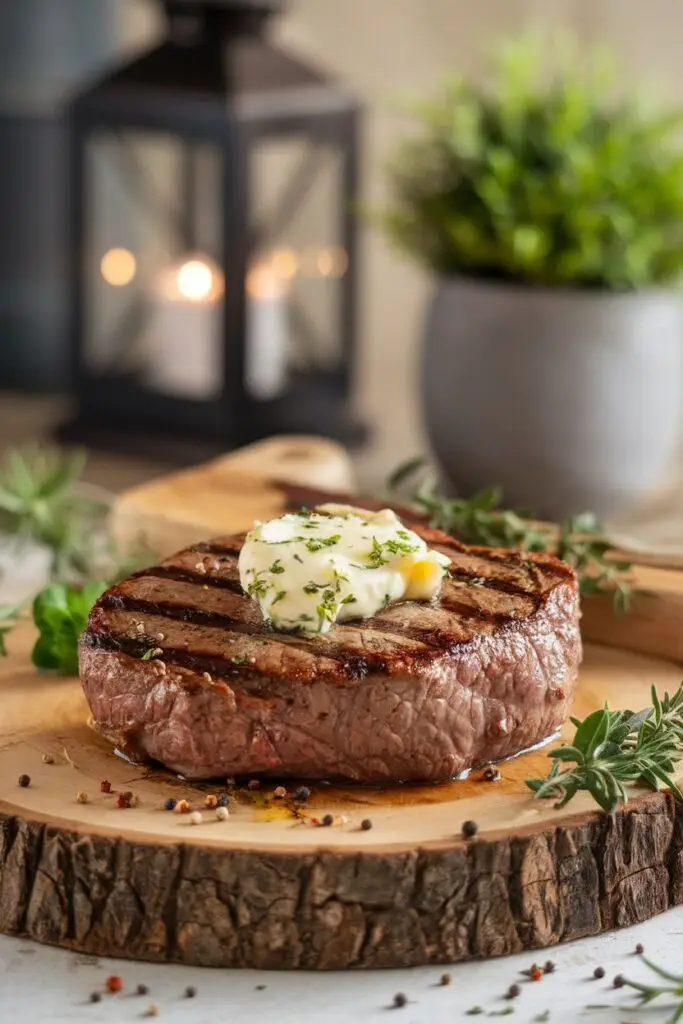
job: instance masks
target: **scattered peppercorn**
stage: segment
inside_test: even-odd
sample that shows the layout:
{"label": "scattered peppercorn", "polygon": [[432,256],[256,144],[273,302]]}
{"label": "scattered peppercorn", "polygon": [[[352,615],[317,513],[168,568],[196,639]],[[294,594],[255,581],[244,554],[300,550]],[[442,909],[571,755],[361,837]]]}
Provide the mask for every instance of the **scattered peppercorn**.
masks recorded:
{"label": "scattered peppercorn", "polygon": [[342,814],[337,816],[335,820],[335,823],[341,826],[347,824],[349,820],[347,816]]}
{"label": "scattered peppercorn", "polygon": [[212,794],[208,794],[205,798],[205,806],[209,809],[215,809],[218,805],[218,800],[216,795]]}
{"label": "scattered peppercorn", "polygon": [[452,979],[450,973],[443,973],[440,979],[440,985],[443,987],[450,985]]}
{"label": "scattered peppercorn", "polygon": [[483,773],[483,777],[485,781],[493,782],[501,780],[501,772],[497,767],[493,765],[488,765]]}
{"label": "scattered peppercorn", "polygon": [[90,1003],[97,1003],[101,1001],[101,995],[98,991],[93,991],[90,995]]}
{"label": "scattered peppercorn", "polygon": [[299,786],[295,791],[293,795],[294,799],[301,802],[305,801],[309,799],[311,795],[311,791],[308,787],[304,786]]}
{"label": "scattered peppercorn", "polygon": [[529,976],[530,980],[535,981],[540,981],[543,975],[543,971],[541,969],[537,964],[533,964],[529,972]]}
{"label": "scattered peppercorn", "polygon": [[224,808],[228,807],[229,801],[230,799],[227,793],[222,792],[218,794],[217,801],[217,806],[220,808]]}
{"label": "scattered peppercorn", "polygon": [[81,804],[85,804],[89,802],[89,797],[86,791],[79,791],[76,796],[77,802]]}
{"label": "scattered peppercorn", "polygon": [[140,797],[136,794],[130,794],[130,806],[134,807],[138,807],[141,802]]}
{"label": "scattered peppercorn", "polygon": [[516,998],[521,994],[521,989],[519,985],[515,983],[510,986],[507,991],[505,997],[508,1000]]}
{"label": "scattered peppercorn", "polygon": [[111,792],[111,784],[109,780],[103,780],[100,784],[100,788],[101,792],[107,794]]}
{"label": "scattered peppercorn", "polygon": [[216,809],[216,818],[220,821],[224,821],[229,819],[230,813],[227,807],[221,806]]}
{"label": "scattered peppercorn", "polygon": [[18,779],[18,785],[23,788],[29,787],[31,783],[31,777],[27,774],[21,774]]}
{"label": "scattered peppercorn", "polygon": [[368,831],[372,829],[372,821],[369,819],[363,819],[360,828],[364,831]]}
{"label": "scattered peppercorn", "polygon": [[188,801],[184,799],[180,799],[176,804],[174,810],[177,813],[189,813],[190,809],[190,805]]}
{"label": "scattered peppercorn", "polygon": [[129,798],[126,793],[118,793],[116,799],[116,803],[117,807],[122,808],[128,808],[131,806]]}
{"label": "scattered peppercorn", "polygon": [[201,812],[195,811],[190,814],[189,820],[192,825],[198,825],[202,823],[203,819]]}
{"label": "scattered peppercorn", "polygon": [[595,979],[600,979],[604,978],[605,974],[605,968],[599,966],[594,969],[593,975]]}
{"label": "scattered peppercorn", "polygon": [[329,827],[332,826],[334,822],[334,818],[332,814],[326,814],[322,819],[321,825],[325,827]]}
{"label": "scattered peppercorn", "polygon": [[147,995],[149,991],[148,986],[142,983],[137,985],[136,994],[142,996]]}
{"label": "scattered peppercorn", "polygon": [[193,986],[188,986],[185,990],[184,994],[185,998],[194,998],[196,995],[196,988]]}
{"label": "scattered peppercorn", "polygon": [[255,791],[260,789],[260,780],[256,779],[253,779],[248,782],[247,789],[250,791]]}
{"label": "scattered peppercorn", "polygon": [[116,975],[111,975],[106,980],[106,988],[111,993],[119,993],[123,988],[123,981],[121,977]]}
{"label": "scattered peppercorn", "polygon": [[46,753],[42,755],[42,759],[43,763],[48,764],[54,764],[54,758],[51,754],[47,753]]}
{"label": "scattered peppercorn", "polygon": [[475,836],[478,831],[478,827],[477,823],[471,820],[466,820],[462,825],[461,831],[464,838],[471,838]]}
{"label": "scattered peppercorn", "polygon": [[176,800],[173,798],[168,798],[164,804],[164,809],[167,811],[173,811],[176,807]]}
{"label": "scattered peppercorn", "polygon": [[267,986],[264,984],[260,984],[255,986],[255,990],[258,991],[262,991],[266,990]]}
{"label": "scattered peppercorn", "polygon": [[156,1017],[159,1015],[159,1011],[158,1007],[154,1004],[150,1004],[145,1012],[144,1016],[148,1018]]}
{"label": "scattered peppercorn", "polygon": [[617,975],[613,980],[613,987],[618,989],[624,986],[625,982],[623,975]]}
{"label": "scattered peppercorn", "polygon": [[401,1008],[407,1005],[408,1000],[406,995],[401,992],[394,994],[393,1003],[393,1008]]}
{"label": "scattered peppercorn", "polygon": [[286,788],[282,786],[279,786],[275,788],[273,795],[275,799],[283,799],[287,796],[287,792]]}
{"label": "scattered peppercorn", "polygon": [[644,946],[640,943],[638,943],[635,948],[635,954],[640,955],[644,953]]}
{"label": "scattered peppercorn", "polygon": [[229,790],[230,789],[234,789],[236,786],[236,781],[234,777],[228,777],[226,780],[226,784]]}
{"label": "scattered peppercorn", "polygon": [[545,974],[553,974],[556,968],[556,964],[552,961],[548,960],[545,964],[543,970]]}

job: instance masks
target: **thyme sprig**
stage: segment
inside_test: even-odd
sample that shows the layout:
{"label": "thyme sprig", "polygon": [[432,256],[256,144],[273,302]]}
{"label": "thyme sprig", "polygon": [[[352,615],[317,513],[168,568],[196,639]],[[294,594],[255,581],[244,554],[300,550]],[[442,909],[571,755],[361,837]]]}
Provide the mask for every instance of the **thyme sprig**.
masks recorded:
{"label": "thyme sprig", "polygon": [[[623,976],[620,980],[620,987],[628,987],[638,992],[638,998],[633,1008],[638,1009],[648,1005],[659,998],[673,997],[676,1002],[673,1008],[673,1012],[664,1024],[677,1024],[683,1020],[683,975],[677,975],[662,968],[643,956],[640,958],[644,964],[667,984],[647,984],[635,981]],[[586,1009],[611,1009],[611,1006],[599,1005],[589,1005]]]}
{"label": "thyme sprig", "polygon": [[447,497],[439,493],[433,478],[425,477],[425,459],[415,458],[398,467],[388,480],[388,489],[393,496],[413,480],[423,481],[407,490],[406,500],[428,518],[429,523],[465,543],[553,553],[574,567],[579,577],[582,595],[611,593],[616,612],[624,612],[628,609],[633,590],[626,575],[631,567],[629,562],[609,560],[608,555],[611,546],[603,534],[602,524],[591,512],[568,517],[557,529],[535,522],[533,513],[528,510],[503,508],[501,488],[493,487],[479,492],[469,499]]}
{"label": "thyme sprig", "polygon": [[[580,791],[588,791],[602,809],[611,814],[628,799],[627,785],[638,784],[657,790],[663,786],[669,788],[677,799],[683,801],[683,795],[673,778],[676,762],[683,760],[683,683],[671,697],[667,692],[661,698],[653,685],[651,692],[652,705],[636,713],[629,710],[611,710],[607,704],[582,720],[571,718],[577,730],[571,743],[549,751],[553,763],[547,778],[526,780],[526,784],[538,798],[556,798],[556,807],[563,807]],[[561,769],[564,764],[574,764],[572,768]]]}

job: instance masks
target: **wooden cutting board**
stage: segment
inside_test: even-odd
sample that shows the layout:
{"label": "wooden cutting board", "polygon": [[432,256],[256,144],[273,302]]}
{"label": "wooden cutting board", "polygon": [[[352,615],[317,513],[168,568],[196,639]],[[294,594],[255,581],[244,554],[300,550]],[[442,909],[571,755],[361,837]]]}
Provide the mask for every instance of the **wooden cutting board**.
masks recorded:
{"label": "wooden cutting board", "polygon": [[[11,635],[11,655],[0,663],[0,930],[91,953],[205,965],[319,969],[402,966],[453,961],[541,947],[641,921],[683,900],[683,815],[668,794],[642,794],[612,818],[598,813],[585,795],[560,812],[549,803],[532,800],[523,780],[547,772],[546,752],[536,751],[500,765],[501,781],[487,782],[480,775],[442,786],[352,787],[317,785],[303,809],[290,798],[274,800],[272,786],[235,792],[228,821],[219,821],[205,803],[222,785],[189,785],[162,770],[135,767],[122,760],[87,726],[87,712],[78,681],[38,675],[30,666],[31,628]],[[581,717],[607,700],[615,706],[646,705],[651,684],[672,690],[681,677],[683,574],[648,568],[641,580],[649,589],[630,617],[617,619],[599,602],[585,614],[591,636],[578,690],[575,712]],[[179,475],[123,497],[117,516],[121,531],[161,522],[158,536],[173,548],[207,534],[246,527],[254,519],[279,512],[296,491],[292,484],[275,483],[288,460],[253,462],[253,448],[239,468],[229,462]],[[334,469],[295,472],[296,484],[347,490],[353,483],[345,454],[334,449]],[[185,798],[204,815],[201,824],[163,808],[167,798]],[[466,842],[459,830],[468,818],[479,823],[477,838]],[[137,806],[117,808],[116,793],[132,792]],[[21,774],[32,777],[28,789],[17,785]],[[318,825],[328,813],[334,824]]]}

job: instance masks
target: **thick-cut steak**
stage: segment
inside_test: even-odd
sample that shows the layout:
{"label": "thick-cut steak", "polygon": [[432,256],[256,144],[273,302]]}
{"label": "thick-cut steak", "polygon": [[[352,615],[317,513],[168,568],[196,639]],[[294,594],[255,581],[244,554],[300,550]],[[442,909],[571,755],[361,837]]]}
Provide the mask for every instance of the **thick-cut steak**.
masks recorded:
{"label": "thick-cut steak", "polygon": [[472,766],[508,757],[551,736],[568,715],[581,655],[577,580],[572,568],[548,555],[464,546],[435,530],[414,526],[430,545],[448,554],[453,560],[438,603],[397,603],[369,619],[335,626],[326,635],[296,636],[273,632],[263,623],[258,606],[241,590],[236,561],[244,536],[225,537],[186,550],[109,588],[94,607],[80,645],[80,666],[85,693],[98,729],[129,757],[156,760],[190,779],[238,775],[298,776],[304,778],[364,780],[445,780]]}

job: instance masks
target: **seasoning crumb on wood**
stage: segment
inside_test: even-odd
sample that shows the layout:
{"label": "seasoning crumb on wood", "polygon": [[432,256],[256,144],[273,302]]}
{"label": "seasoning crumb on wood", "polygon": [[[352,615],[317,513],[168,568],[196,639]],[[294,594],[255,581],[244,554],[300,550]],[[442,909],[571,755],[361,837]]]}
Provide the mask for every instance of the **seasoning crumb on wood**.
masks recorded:
{"label": "seasoning crumb on wood", "polygon": [[493,782],[500,781],[501,777],[501,773],[499,769],[494,765],[488,765],[484,771],[483,776],[484,780],[489,782]]}
{"label": "seasoning crumb on wood", "polygon": [[549,960],[544,964],[543,970],[545,974],[549,974],[553,973],[556,969],[556,965],[553,961]]}
{"label": "seasoning crumb on wood", "polygon": [[175,810],[177,801],[173,798],[168,798],[164,804],[164,809],[167,811],[171,811]]}
{"label": "seasoning crumb on wood", "polygon": [[640,943],[638,943],[635,948],[635,951],[636,955],[642,955],[644,952],[644,946]]}
{"label": "seasoning crumb on wood", "polygon": [[229,809],[225,806],[221,806],[216,809],[216,816],[217,820],[221,821],[225,821],[229,819],[230,815]]}
{"label": "seasoning crumb on wood", "polygon": [[195,986],[187,986],[184,993],[185,998],[194,998],[197,994]]}
{"label": "seasoning crumb on wood", "polygon": [[407,996],[404,993],[400,992],[394,995],[393,1002],[393,1008],[401,1008],[406,1006],[408,1002]]}
{"label": "seasoning crumb on wood", "polygon": [[510,985],[506,993],[505,998],[510,1000],[518,997],[521,992],[521,988],[517,983]]}
{"label": "seasoning crumb on wood", "polygon": [[189,802],[185,799],[180,799],[176,804],[174,810],[177,813],[189,813],[191,809]]}
{"label": "seasoning crumb on wood", "polygon": [[301,802],[304,802],[309,799],[311,795],[311,791],[308,787],[304,786],[299,786],[295,791],[293,795],[294,800]]}
{"label": "seasoning crumb on wood", "polygon": [[100,993],[94,990],[90,995],[89,999],[91,1003],[99,1003],[102,997]]}
{"label": "seasoning crumb on wood", "polygon": [[624,979],[623,975],[617,975],[613,980],[613,988],[618,989],[624,987],[625,983],[625,979]]}
{"label": "seasoning crumb on wood", "polygon": [[105,794],[109,794],[112,788],[110,780],[102,780],[100,784],[100,791]]}
{"label": "seasoning crumb on wood", "polygon": [[216,795],[212,794],[208,794],[205,798],[205,806],[209,809],[215,809],[218,805],[218,799]]}
{"label": "seasoning crumb on wood", "polygon": [[46,753],[42,755],[42,762],[46,764],[54,764],[54,758],[50,753]]}
{"label": "seasoning crumb on wood", "polygon": [[155,1004],[150,1004],[147,1008],[144,1013],[144,1017],[150,1018],[155,1017],[159,1015],[159,1007]]}
{"label": "seasoning crumb on wood", "polygon": [[368,831],[372,829],[373,825],[371,819],[363,819],[360,826],[362,831]]}
{"label": "seasoning crumb on wood", "polygon": [[440,981],[440,985],[443,987],[450,985],[452,978],[450,973],[445,973],[441,975]]}
{"label": "seasoning crumb on wood", "polygon": [[203,821],[203,817],[200,811],[195,811],[190,814],[189,820],[192,825],[200,825]]}
{"label": "seasoning crumb on wood", "polygon": [[137,985],[136,992],[137,995],[142,996],[147,995],[149,992],[148,986],[142,983]]}
{"label": "seasoning crumb on wood", "polygon": [[275,799],[284,799],[287,795],[287,789],[283,786],[279,786],[275,788],[273,795]]}
{"label": "seasoning crumb on wood", "polygon": [[21,774],[18,779],[18,784],[21,788],[25,788],[29,787],[31,783],[31,777],[27,774]]}
{"label": "seasoning crumb on wood", "polygon": [[322,819],[321,826],[328,827],[332,826],[334,822],[334,818],[332,814],[326,814]]}
{"label": "seasoning crumb on wood", "polygon": [[466,820],[462,825],[461,830],[463,837],[467,839],[472,838],[477,834],[478,830],[478,826],[476,822],[471,820]]}
{"label": "seasoning crumb on wood", "polygon": [[85,804],[89,802],[89,794],[85,791],[78,791],[76,798],[77,802],[81,804]]}
{"label": "seasoning crumb on wood", "polygon": [[121,977],[117,975],[112,975],[106,978],[106,987],[109,993],[119,993],[123,988],[123,981]]}

